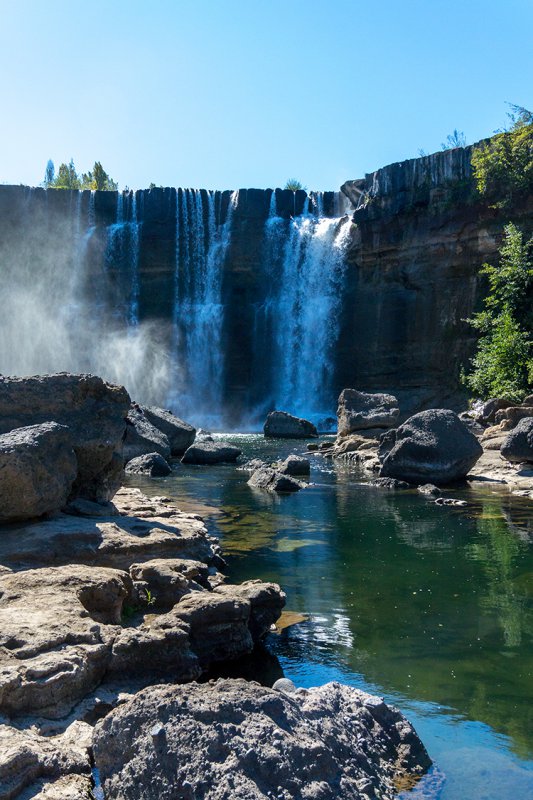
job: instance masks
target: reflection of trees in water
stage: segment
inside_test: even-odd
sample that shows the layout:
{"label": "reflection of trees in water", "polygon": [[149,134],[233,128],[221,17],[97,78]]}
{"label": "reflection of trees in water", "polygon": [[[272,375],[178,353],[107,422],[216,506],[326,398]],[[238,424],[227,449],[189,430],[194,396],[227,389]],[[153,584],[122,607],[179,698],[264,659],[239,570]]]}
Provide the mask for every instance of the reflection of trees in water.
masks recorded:
{"label": "reflection of trees in water", "polygon": [[466,548],[466,555],[481,564],[486,577],[485,589],[480,598],[480,605],[496,616],[503,632],[504,645],[511,648],[520,646],[524,634],[533,637],[533,615],[530,603],[520,584],[516,582],[516,573],[519,568],[520,557],[527,554],[529,544],[509,530],[509,524],[506,518],[513,516],[507,508],[504,518],[501,501],[488,499],[483,505],[482,512],[477,520],[478,536],[475,541]]}

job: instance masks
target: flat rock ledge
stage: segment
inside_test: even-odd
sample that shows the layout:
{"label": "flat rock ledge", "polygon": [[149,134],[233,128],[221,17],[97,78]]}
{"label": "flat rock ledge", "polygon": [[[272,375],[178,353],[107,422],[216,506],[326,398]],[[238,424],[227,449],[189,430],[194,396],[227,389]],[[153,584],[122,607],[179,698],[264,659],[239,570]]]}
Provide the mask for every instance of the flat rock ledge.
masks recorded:
{"label": "flat rock ledge", "polygon": [[199,800],[333,800],[392,799],[401,780],[422,777],[432,762],[412,726],[396,708],[387,705],[382,699],[334,682],[312,689],[297,689],[287,680],[279,681],[280,690],[241,680],[220,680],[204,684],[154,686],[142,691],[96,725],[93,742],[94,755],[106,796],[115,800],[173,800],[178,797]]}
{"label": "flat rock ledge", "polygon": [[89,752],[93,723],[114,706],[100,702],[110,686],[120,683],[126,693],[162,680],[180,683],[197,679],[213,665],[249,654],[279,617],[286,598],[278,585],[254,580],[230,586],[216,570],[224,565],[217,540],[209,535],[199,515],[183,513],[166,497],[147,498],[138,489],[121,489],[107,517],[61,515],[39,523],[5,525],[0,529],[0,788],[0,800],[13,800],[39,797],[60,800],[86,797],[91,785]]}

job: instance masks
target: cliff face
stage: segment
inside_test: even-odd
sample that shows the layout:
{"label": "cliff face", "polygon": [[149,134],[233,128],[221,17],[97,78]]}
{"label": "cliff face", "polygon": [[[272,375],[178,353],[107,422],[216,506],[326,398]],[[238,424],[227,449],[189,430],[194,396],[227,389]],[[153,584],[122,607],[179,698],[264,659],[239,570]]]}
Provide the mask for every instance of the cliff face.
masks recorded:
{"label": "cliff face", "polygon": [[[4,297],[12,310],[0,323],[0,372],[24,374],[62,369],[97,371],[128,386],[132,394],[144,399],[145,376],[152,374],[150,399],[163,403],[171,389],[177,399],[188,395],[188,406],[173,405],[176,412],[193,413],[200,404],[224,408],[224,425],[256,424],[274,404],[304,415],[306,394],[315,412],[334,412],[336,395],[345,387],[397,393],[403,413],[432,405],[458,406],[464,401],[459,382],[460,369],[472,354],[475,340],[465,320],[479,306],[484,288],[478,276],[481,263],[495,259],[504,226],[511,218],[527,233],[533,232],[533,198],[527,198],[505,212],[480,202],[473,190],[469,148],[460,148],[386,167],[341,187],[353,217],[343,266],[329,256],[340,227],[330,219],[347,213],[336,192],[314,193],[247,189],[236,193],[162,188],[130,193],[57,191],[0,185],[0,279]],[[145,323],[153,324],[143,343],[130,335]],[[324,214],[324,227],[303,215],[308,212]],[[118,361],[114,371],[104,370],[111,357]],[[113,342],[122,330],[120,348]]]}
{"label": "cliff face", "polygon": [[513,219],[527,234],[533,231],[533,196],[505,211],[488,207],[476,197],[470,165],[471,148],[460,148],[390,165],[355,181],[348,181],[341,189],[357,207],[352,219],[357,226],[347,257],[349,265],[348,281],[338,353],[338,383],[364,389],[392,390],[402,398],[402,408],[444,404],[459,405],[464,401],[459,382],[460,367],[466,364],[474,349],[472,330],[464,321],[479,305],[485,287],[478,274],[483,262],[496,260],[504,224]]}

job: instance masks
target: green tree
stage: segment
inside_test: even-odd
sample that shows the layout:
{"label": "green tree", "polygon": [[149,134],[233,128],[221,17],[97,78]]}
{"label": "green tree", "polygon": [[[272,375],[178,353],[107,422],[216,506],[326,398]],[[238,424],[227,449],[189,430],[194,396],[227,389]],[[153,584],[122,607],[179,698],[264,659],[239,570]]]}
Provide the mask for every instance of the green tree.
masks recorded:
{"label": "green tree", "polygon": [[447,136],[446,142],[442,143],[441,146],[442,150],[447,150],[466,146],[466,138],[463,132],[456,129],[454,129],[452,133]]}
{"label": "green tree", "polygon": [[306,187],[299,181],[295,179],[289,179],[286,183],[284,190],[296,191],[301,190],[306,191]]}
{"label": "green tree", "polygon": [[484,303],[484,309],[467,321],[480,333],[477,351],[471,362],[473,370],[463,378],[465,383],[477,396],[484,398],[502,396],[514,401],[519,401],[530,391],[533,380],[533,237],[525,243],[522,232],[510,222],[504,229],[504,237],[500,252],[500,260],[497,266],[483,264],[482,273],[488,277],[489,291]]}
{"label": "green tree", "polygon": [[83,174],[81,180],[81,188],[85,189],[111,191],[118,191],[118,184],[112,180],[106,171],[105,171],[100,162],[96,161],[93,167],[93,170]]}
{"label": "green tree", "polygon": [[44,187],[47,188],[51,187],[53,185],[55,177],[55,167],[53,161],[49,159],[46,166],[44,179],[43,184]]}
{"label": "green tree", "polygon": [[60,165],[57,175],[51,185],[52,188],[78,190],[81,186],[79,177],[76,171],[73,159],[71,159],[68,165],[64,163]]}
{"label": "green tree", "polygon": [[525,108],[512,105],[509,116],[511,123],[510,130],[501,132],[474,148],[471,161],[477,190],[480,195],[491,201],[495,207],[504,207],[511,203],[515,196],[533,191],[533,114]]}

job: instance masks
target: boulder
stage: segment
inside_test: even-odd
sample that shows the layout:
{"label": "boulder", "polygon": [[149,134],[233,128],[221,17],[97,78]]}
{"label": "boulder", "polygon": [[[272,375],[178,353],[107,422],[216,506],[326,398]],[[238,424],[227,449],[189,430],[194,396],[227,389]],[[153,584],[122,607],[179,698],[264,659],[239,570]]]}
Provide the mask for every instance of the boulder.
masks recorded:
{"label": "boulder", "polygon": [[126,427],[125,419],[130,403],[130,398],[124,387],[112,385],[93,375],[61,373],[27,378],[0,377],[0,434],[18,427],[29,426],[51,421],[68,426],[78,465],[76,478],[70,494],[97,501],[111,500],[121,484],[123,477],[122,442]]}
{"label": "boulder", "polygon": [[338,437],[344,437],[360,430],[382,428],[386,429],[391,428],[396,424],[399,414],[398,400],[392,395],[380,393],[367,393],[358,391],[354,389],[346,388],[340,393],[337,412],[338,426]]}
{"label": "boulder", "polygon": [[286,691],[284,681],[278,690],[240,679],[224,680],[204,684],[152,686],[141,691],[96,724],[93,741],[94,756],[106,796],[121,800],[139,800],[139,786],[143,786],[142,800],[201,797],[205,800],[227,798],[303,800],[327,800],[375,798],[393,800],[401,781],[416,781],[432,763],[413,727],[397,709],[375,696],[334,682],[315,688]]}
{"label": "boulder", "polygon": [[195,443],[188,448],[181,460],[184,464],[209,465],[227,462],[235,462],[242,452],[239,448],[226,442],[209,440],[204,440]]}
{"label": "boulder", "polygon": [[[142,601],[147,599],[154,608],[171,608],[185,595],[193,591],[200,591],[204,588],[210,588],[207,581],[208,573],[207,565],[183,559],[157,559],[138,564],[133,564],[129,570],[137,595]],[[197,578],[201,579],[202,583],[197,582]]]}
{"label": "boulder", "polygon": [[438,496],[441,494],[441,490],[435,485],[430,483],[426,483],[418,486],[417,491],[422,494],[432,496]]}
{"label": "boulder", "polygon": [[522,419],[533,417],[533,406],[528,406],[523,405],[519,406],[513,406],[497,411],[495,417],[496,423],[503,423],[507,430],[514,428]]}
{"label": "boulder", "polygon": [[170,411],[153,406],[143,406],[142,410],[146,419],[155,427],[167,436],[169,441],[172,456],[182,456],[189,446],[195,441],[196,429],[176,416]]}
{"label": "boulder", "polygon": [[123,449],[124,461],[127,463],[134,458],[151,453],[157,453],[165,459],[170,458],[171,450],[169,439],[165,434],[151,423],[141,410],[135,408],[131,408],[127,415],[126,424],[126,432]]}
{"label": "boulder", "polygon": [[496,413],[500,410],[505,409],[513,405],[512,402],[504,398],[492,398],[481,404],[476,409],[475,418],[480,424],[484,425],[493,424],[495,420]]}
{"label": "boulder", "polygon": [[127,474],[134,474],[145,475],[151,477],[164,477],[170,475],[172,470],[168,463],[159,453],[154,452],[142,455],[132,459],[127,464],[125,470]]}
{"label": "boulder", "polygon": [[72,446],[72,441],[69,429],[54,422],[49,422],[32,426],[17,428],[0,436],[0,523],[4,523],[33,518],[61,509],[66,503],[77,475],[77,459]]}
{"label": "boulder", "polygon": [[304,419],[296,417],[284,411],[272,411],[268,415],[264,425],[264,433],[265,437],[278,438],[310,438],[318,436],[318,431],[314,424]]}
{"label": "boulder", "polygon": [[380,476],[405,480],[411,483],[427,483],[444,484],[463,479],[481,456],[483,451],[477,439],[466,427],[454,412],[446,409],[431,409],[417,413],[411,417],[398,428],[382,435],[379,450],[379,457],[381,464]]}
{"label": "boulder", "polygon": [[501,455],[507,460],[511,462],[533,462],[533,417],[528,417],[519,421],[515,428],[508,434],[501,447]]}
{"label": "boulder", "polygon": [[310,476],[310,462],[307,458],[293,454],[291,454],[277,467],[277,471],[285,475],[296,476]]}
{"label": "boulder", "polygon": [[265,466],[258,469],[253,473],[248,481],[249,486],[279,493],[290,493],[298,491],[305,485],[292,476],[277,471],[271,467]]}
{"label": "boulder", "polygon": [[405,490],[413,488],[411,484],[405,481],[394,478],[388,477],[381,477],[372,481],[370,485],[387,489],[398,490]]}

